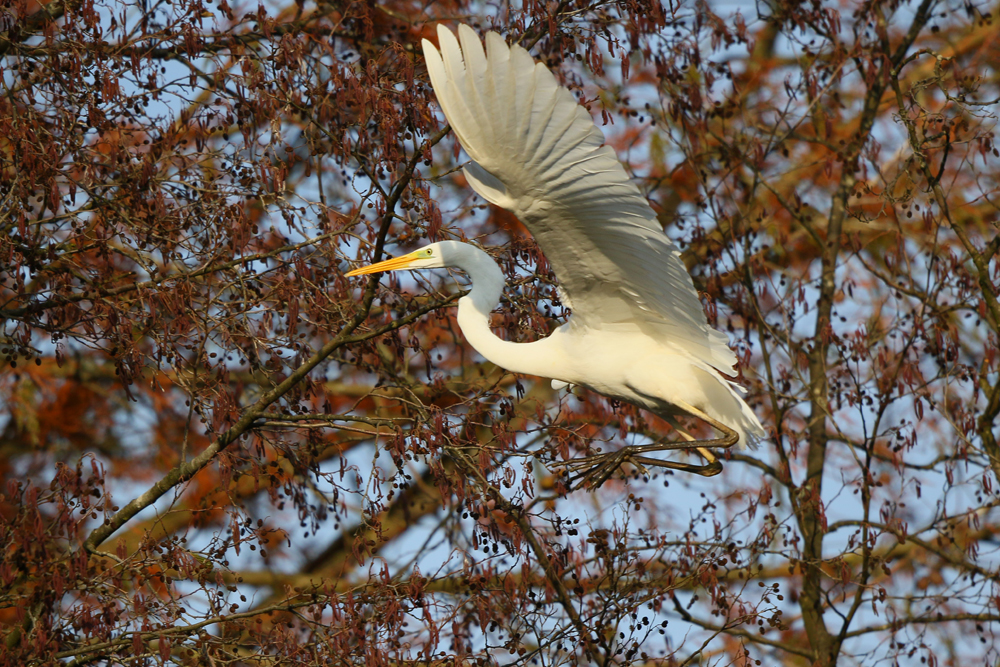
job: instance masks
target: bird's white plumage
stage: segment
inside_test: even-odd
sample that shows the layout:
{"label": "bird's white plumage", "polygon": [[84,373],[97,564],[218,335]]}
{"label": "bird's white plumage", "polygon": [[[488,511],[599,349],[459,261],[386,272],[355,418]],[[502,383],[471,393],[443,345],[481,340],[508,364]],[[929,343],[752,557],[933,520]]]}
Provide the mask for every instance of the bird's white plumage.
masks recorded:
{"label": "bird's white plumage", "polygon": [[429,74],[439,103],[466,152],[473,161],[464,170],[473,190],[492,203],[510,211],[527,225],[551,264],[572,307],[572,325],[596,329],[637,327],[693,361],[731,374],[736,360],[725,336],[709,327],[690,277],[675,246],[663,232],[649,204],[633,183],[585,109],[557,82],[551,72],[517,45],[509,47],[497,33],[487,33],[485,54],[479,37],[470,27],[459,26],[459,37],[439,25],[440,52],[425,39],[423,45]]}
{"label": "bird's white plumage", "polygon": [[471,186],[488,201],[513,213],[528,226],[560,280],[560,295],[572,310],[570,321],[547,338],[524,344],[505,342],[490,332],[489,313],[499,302],[504,276],[488,255],[471,245],[449,241],[433,244],[406,256],[354,271],[353,275],[375,271],[455,266],[467,272],[473,282],[473,290],[459,302],[458,322],[467,338],[481,354],[508,370],[554,378],[553,386],[582,385],[610,397],[623,399],[667,417],[683,413],[711,420],[738,433],[741,444],[751,444],[764,435],[763,427],[741,396],[743,389],[717,373],[732,374],[735,358],[724,335],[710,328],[690,277],[676,249],[660,227],[649,204],[634,185],[590,117],[553,75],[519,46],[508,46],[495,32],[486,35],[486,51],[473,29],[460,25],[458,38],[442,26],[438,30],[440,51],[424,39],[423,48],[432,85],[446,117],[472,161],[464,169]]}

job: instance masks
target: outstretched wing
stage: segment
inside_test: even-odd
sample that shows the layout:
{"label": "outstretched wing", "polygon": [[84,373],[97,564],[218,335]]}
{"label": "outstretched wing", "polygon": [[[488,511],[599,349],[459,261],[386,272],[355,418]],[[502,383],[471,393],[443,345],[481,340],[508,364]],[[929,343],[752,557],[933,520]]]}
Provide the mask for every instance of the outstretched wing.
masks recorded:
{"label": "outstretched wing", "polygon": [[470,27],[461,25],[457,37],[443,26],[437,27],[441,52],[425,39],[422,46],[436,98],[471,161],[464,171],[475,191],[490,202],[510,211],[526,224],[551,263],[571,308],[573,325],[599,329],[626,324],[654,332],[663,343],[729,374],[736,360],[725,336],[709,327],[692,282],[675,246],[663,233],[650,206],[629,177],[590,116],[542,63],[536,64],[528,52],[517,45],[509,47],[497,33],[487,33],[485,53],[479,37]]}

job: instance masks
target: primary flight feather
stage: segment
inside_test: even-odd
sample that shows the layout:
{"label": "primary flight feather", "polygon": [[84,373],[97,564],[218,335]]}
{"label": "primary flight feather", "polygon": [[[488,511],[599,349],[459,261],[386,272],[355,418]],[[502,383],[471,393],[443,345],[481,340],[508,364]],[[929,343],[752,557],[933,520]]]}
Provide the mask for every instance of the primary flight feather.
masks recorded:
{"label": "primary flight feather", "polygon": [[[428,246],[405,256],[353,271],[348,276],[379,271],[453,266],[469,273],[474,289],[459,302],[459,323],[470,342],[484,357],[511,371],[553,378],[555,384],[578,384],[613,398],[625,400],[669,419],[681,413],[704,419],[725,435],[708,441],[626,447],[622,451],[570,462],[572,468],[590,468],[589,481],[599,485],[626,459],[644,465],[659,465],[713,475],[721,468],[707,448],[752,443],[765,434],[761,424],[741,396],[742,389],[718,373],[732,374],[736,359],[723,334],[709,327],[697,293],[675,246],[662,230],[651,207],[633,183],[589,115],[547,69],[518,45],[508,46],[496,32],[486,34],[486,51],[474,30],[462,24],[457,36],[442,26],[437,27],[440,50],[424,39],[423,49],[432,86],[447,119],[471,161],[463,170],[472,188],[486,200],[513,213],[527,226],[552,266],[572,317],[545,340],[519,344],[501,340],[489,330],[489,313],[497,306],[504,284],[503,274],[489,256],[471,245],[448,241]],[[644,457],[647,452],[696,447],[710,465],[696,466]]]}

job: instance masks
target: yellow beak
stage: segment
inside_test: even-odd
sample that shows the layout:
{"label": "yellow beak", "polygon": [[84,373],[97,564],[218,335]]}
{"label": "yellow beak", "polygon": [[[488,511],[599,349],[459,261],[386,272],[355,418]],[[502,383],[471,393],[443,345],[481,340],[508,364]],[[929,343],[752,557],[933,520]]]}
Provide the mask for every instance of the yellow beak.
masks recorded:
{"label": "yellow beak", "polygon": [[417,258],[413,256],[414,252],[400,257],[387,260],[353,270],[344,275],[350,277],[367,274],[392,271],[405,269]]}

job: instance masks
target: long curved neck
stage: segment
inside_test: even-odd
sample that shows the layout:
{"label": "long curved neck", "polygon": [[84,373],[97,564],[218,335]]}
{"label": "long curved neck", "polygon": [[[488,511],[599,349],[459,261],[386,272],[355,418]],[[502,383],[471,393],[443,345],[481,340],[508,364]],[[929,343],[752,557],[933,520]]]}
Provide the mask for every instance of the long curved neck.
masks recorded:
{"label": "long curved neck", "polygon": [[549,377],[557,377],[563,355],[556,347],[551,337],[528,343],[514,343],[500,339],[489,329],[490,314],[498,304],[505,285],[504,276],[500,268],[487,254],[471,245],[462,244],[461,249],[448,259],[450,264],[466,272],[472,281],[472,291],[458,302],[458,323],[468,341],[480,354],[493,363],[512,372]]}

